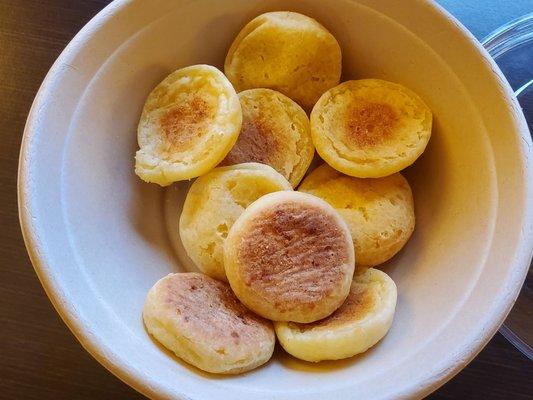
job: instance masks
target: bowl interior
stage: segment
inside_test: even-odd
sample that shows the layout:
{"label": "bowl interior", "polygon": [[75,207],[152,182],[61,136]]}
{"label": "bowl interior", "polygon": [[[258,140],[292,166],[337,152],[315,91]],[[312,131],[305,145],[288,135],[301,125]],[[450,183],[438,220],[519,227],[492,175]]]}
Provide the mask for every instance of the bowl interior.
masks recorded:
{"label": "bowl interior", "polygon": [[[48,93],[45,115],[28,128],[38,132],[28,146],[30,176],[26,196],[34,213],[30,224],[39,242],[31,258],[41,260],[41,275],[50,296],[83,343],[111,370],[150,396],[186,396],[190,398],[238,398],[244,393],[267,399],[282,393],[288,397],[321,398],[326,391],[376,397],[424,394],[468,359],[473,343],[472,334],[489,325],[479,313],[487,312],[493,321],[504,316],[493,314],[489,292],[506,285],[511,262],[520,233],[516,227],[523,214],[522,161],[511,109],[497,89],[499,84],[473,44],[437,9],[422,2],[403,8],[394,1],[361,2],[345,1],[200,1],[131,2],[113,6],[81,34],[82,42],[76,43],[56,68],[43,92]],[[244,23],[265,10],[296,10],[316,18],[337,37],[343,52],[343,79],[380,78],[402,83],[419,94],[435,113],[433,135],[425,154],[405,172],[414,192],[417,226],[407,246],[382,268],[397,282],[399,295],[397,311],[391,331],[377,346],[361,356],[342,361],[314,364],[298,361],[278,350],[268,365],[243,375],[223,378],[210,376],[184,364],[156,344],[144,330],[141,315],[145,295],[154,282],[170,272],[184,270],[183,257],[176,256],[166,225],[175,230],[180,198],[188,185],[179,183],[166,190],[140,181],[133,172],[137,122],[146,96],[156,84],[174,69],[203,62],[222,68],[225,52]],[[518,155],[504,164],[493,152],[495,139],[507,143],[504,151]],[[448,40],[457,40],[456,51],[463,52],[463,61],[446,56],[450,50]],[[501,225],[507,241],[495,248],[495,228]],[[408,24],[409,13],[427,21],[417,28]],[[507,214],[502,218],[501,193],[508,193]],[[501,99],[487,104],[476,101],[488,93]],[[468,76],[476,77],[486,88],[478,90]],[[513,181],[502,184],[501,173]],[[496,251],[502,259],[491,261]]]}

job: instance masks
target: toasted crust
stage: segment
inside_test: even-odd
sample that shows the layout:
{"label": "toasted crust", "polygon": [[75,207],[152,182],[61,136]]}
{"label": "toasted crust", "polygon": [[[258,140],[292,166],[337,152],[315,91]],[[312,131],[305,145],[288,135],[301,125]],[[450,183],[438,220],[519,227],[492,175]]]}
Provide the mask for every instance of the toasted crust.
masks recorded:
{"label": "toasted crust", "polygon": [[166,186],[173,182],[192,178],[201,175],[216,166],[227,154],[237,139],[242,124],[242,113],[238,97],[230,82],[217,68],[206,65],[196,65],[178,70],[166,77],[148,96],[138,126],[138,141],[140,148],[136,154],[135,172],[143,180]]}
{"label": "toasted crust", "polygon": [[348,297],[341,307],[328,317],[322,320],[306,324],[290,322],[274,322],[277,336],[281,344],[286,351],[296,357],[304,360],[313,362],[346,358],[365,351],[384,337],[390,328],[395,311],[397,296],[397,291],[394,283],[384,272],[371,268],[355,276]]}
{"label": "toasted crust", "polygon": [[409,184],[403,176],[398,173],[382,178],[370,178],[364,179],[347,176],[324,163],[305,178],[298,190],[322,198],[335,208],[345,220],[351,232],[355,250],[357,267],[368,267],[378,265],[388,260],[401,250],[410,238],[415,226],[415,219],[413,197]]}
{"label": "toasted crust", "polygon": [[293,187],[297,186],[307,170],[313,158],[314,150],[310,133],[309,120],[305,112],[300,106],[283,94],[269,89],[250,89],[239,93],[243,115],[243,123],[238,140],[221,164],[222,165],[229,165],[247,162],[257,162],[270,165],[285,177]]}
{"label": "toasted crust", "polygon": [[223,246],[228,233],[235,221],[248,205],[265,194],[276,191],[293,189],[285,178],[268,165],[256,163],[244,163],[226,167],[219,167],[200,177],[194,182],[188,191],[180,218],[179,229],[181,240],[188,255],[201,271],[214,278],[227,281],[223,261]]}
{"label": "toasted crust", "polygon": [[157,282],[148,293],[143,312],[144,323],[149,333],[179,357],[198,368],[208,372],[227,374],[236,374],[255,368],[269,360],[273,351],[275,339],[271,323],[253,314],[238,301],[228,285],[198,273],[179,273],[168,275]]}
{"label": "toasted crust", "polygon": [[426,104],[412,91],[398,84],[376,79],[365,79],[344,82],[323,94],[311,112],[311,130],[314,144],[321,157],[334,168],[348,175],[363,178],[386,176],[397,172],[413,163],[423,152],[431,136],[432,114]]}
{"label": "toasted crust", "polygon": [[224,255],[226,274],[233,290],[242,302],[257,313],[272,320],[285,321],[312,322],[331,314],[346,299],[354,269],[354,254],[350,234],[344,222],[331,206],[316,197],[296,192],[279,192],[266,195],[250,205],[234,224],[226,240]]}
{"label": "toasted crust", "polygon": [[313,330],[337,329],[353,321],[360,320],[364,318],[375,305],[376,301],[369,287],[354,287],[352,282],[352,289],[343,304],[331,315],[321,320],[306,324],[292,323],[302,332]]}
{"label": "toasted crust", "polygon": [[226,57],[224,71],[238,91],[261,87],[274,89],[286,95],[298,103],[306,110],[310,110],[323,92],[339,83],[341,72],[341,51],[338,43],[331,33],[315,20],[304,15],[292,12],[268,12],[253,19],[241,31],[231,46]]}

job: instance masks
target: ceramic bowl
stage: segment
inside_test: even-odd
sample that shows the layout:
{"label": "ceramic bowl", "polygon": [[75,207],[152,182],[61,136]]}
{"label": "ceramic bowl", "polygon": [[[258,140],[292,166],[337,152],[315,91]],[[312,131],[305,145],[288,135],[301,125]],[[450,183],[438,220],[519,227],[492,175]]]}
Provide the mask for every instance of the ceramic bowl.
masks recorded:
{"label": "ceramic bowl", "polygon": [[[19,175],[19,205],[22,230],[33,265],[54,306],[84,347],[112,373],[149,397],[185,399],[288,399],[363,398],[382,399],[419,398],[430,393],[464,367],[492,337],[512,306],[528,269],[532,248],[532,145],[523,116],[507,83],[482,47],[457,21],[434,3],[418,0],[403,2],[392,0],[304,0],[300,1],[202,0],[114,1],[83,28],[58,58],[39,91],[28,118],[21,151]],[[399,293],[397,312],[391,331],[382,342],[363,355],[343,361],[314,364],[300,362],[278,350],[268,365],[243,375],[222,378],[204,374],[176,359],[152,340],[143,327],[141,313],[146,292],[161,276],[183,269],[183,260],[175,254],[166,227],[163,188],[141,182],[133,173],[137,123],[144,100],[151,89],[171,71],[191,64],[206,63],[221,67],[229,44],[243,25],[259,13],[271,10],[294,10],[317,18],[339,39],[343,54],[343,78],[380,78],[402,83],[422,96],[434,112],[434,132],[426,152],[406,173],[414,192],[417,222],[415,234],[402,252],[382,268],[396,281]]]}

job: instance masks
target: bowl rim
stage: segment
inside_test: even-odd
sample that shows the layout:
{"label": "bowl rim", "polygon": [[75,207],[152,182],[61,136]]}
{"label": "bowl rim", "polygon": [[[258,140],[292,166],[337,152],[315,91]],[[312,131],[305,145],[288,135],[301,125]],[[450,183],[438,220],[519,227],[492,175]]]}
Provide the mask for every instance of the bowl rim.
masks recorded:
{"label": "bowl rim", "polygon": [[[90,332],[84,321],[76,317],[76,309],[58,288],[50,273],[51,269],[37,250],[40,240],[33,229],[30,196],[27,184],[29,179],[27,154],[33,137],[38,132],[35,128],[39,123],[39,110],[44,107],[51,92],[52,84],[60,73],[61,67],[65,59],[76,53],[99,28],[110,21],[113,17],[127,7],[140,0],[114,0],[93,17],[74,37],[60,54],[48,72],[36,95],[29,112],[24,130],[19,157],[17,186],[19,219],[26,248],[35,271],[48,297],[63,321],[81,344],[97,361],[118,378],[139,392],[151,398],[166,398],[165,391],[141,372],[126,365]],[[512,117],[517,128],[515,133],[523,140],[519,140],[524,171],[525,198],[530,201],[525,202],[521,236],[517,248],[515,261],[509,271],[512,275],[513,295],[504,297],[491,317],[489,325],[478,326],[478,340],[471,346],[464,348],[450,357],[444,370],[425,381],[411,384],[398,393],[398,398],[420,398],[434,391],[451,379],[481,351],[497,331],[510,311],[519,293],[533,255],[533,185],[533,145],[524,116],[513,92],[499,68],[481,44],[457,19],[441,6],[432,0],[412,0],[439,14],[449,22],[450,28],[455,30],[467,40],[480,58],[491,67],[502,87],[502,95],[512,110]],[[180,394],[178,398],[188,399],[185,395]]]}

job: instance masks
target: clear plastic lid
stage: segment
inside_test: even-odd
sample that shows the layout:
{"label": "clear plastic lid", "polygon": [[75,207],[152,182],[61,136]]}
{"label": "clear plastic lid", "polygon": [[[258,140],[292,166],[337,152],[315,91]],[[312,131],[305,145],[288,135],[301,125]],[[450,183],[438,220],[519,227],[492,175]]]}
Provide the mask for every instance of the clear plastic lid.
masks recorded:
{"label": "clear plastic lid", "polygon": [[[514,91],[525,115],[530,132],[533,132],[533,12],[515,20],[501,27],[484,39],[482,43],[494,59],[506,77]],[[520,294],[512,310],[500,331],[503,335],[531,360],[533,360],[533,271],[531,266]]]}

